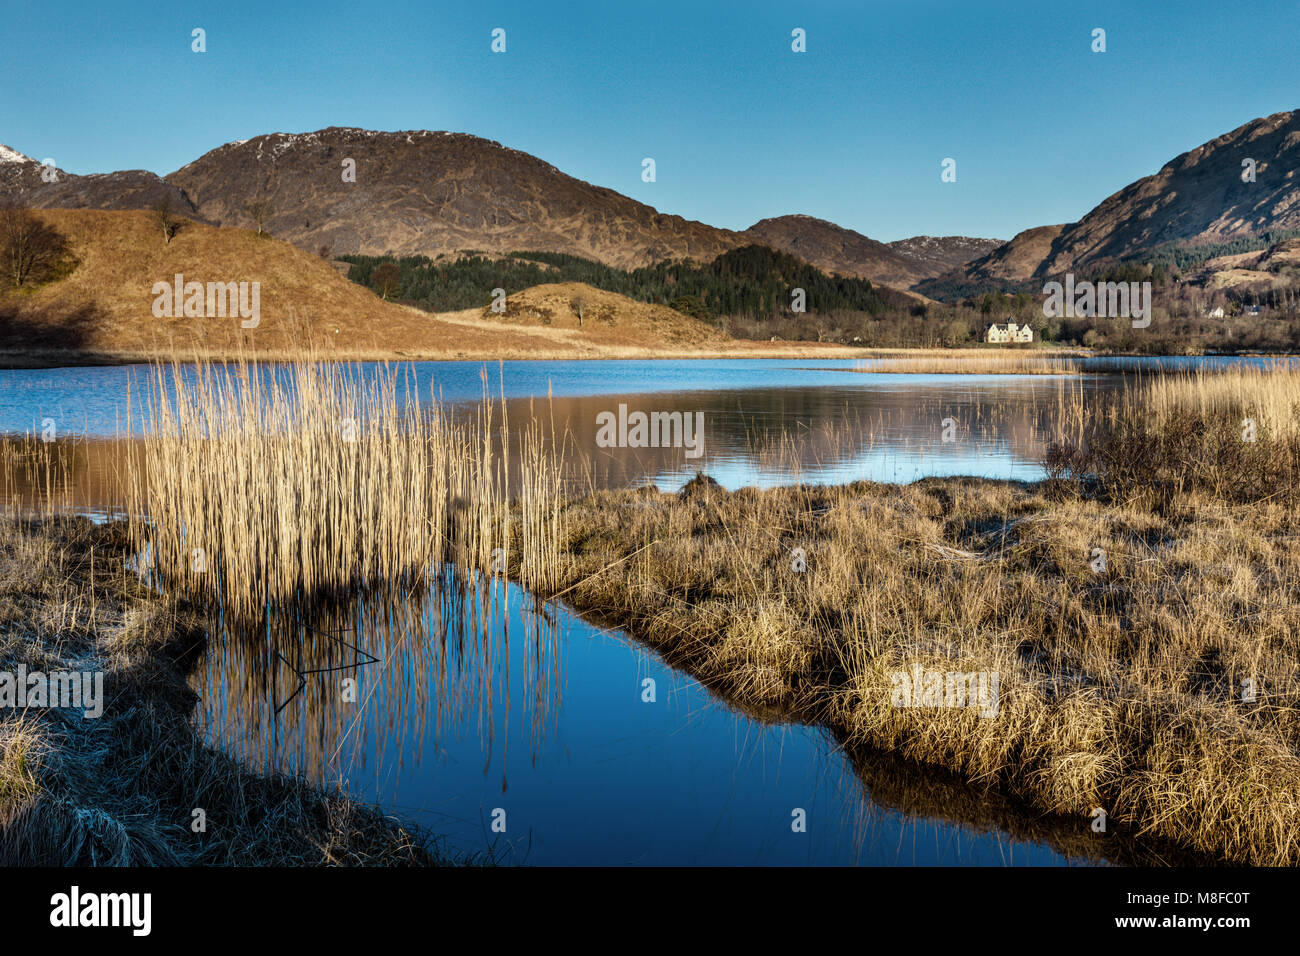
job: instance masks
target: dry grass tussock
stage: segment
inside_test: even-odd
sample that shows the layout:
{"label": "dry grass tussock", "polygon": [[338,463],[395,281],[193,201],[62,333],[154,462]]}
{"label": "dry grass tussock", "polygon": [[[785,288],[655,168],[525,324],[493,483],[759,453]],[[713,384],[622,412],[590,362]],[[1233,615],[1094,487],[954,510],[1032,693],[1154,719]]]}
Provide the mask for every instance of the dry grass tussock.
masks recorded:
{"label": "dry grass tussock", "polygon": [[[51,707],[0,710],[0,863],[7,865],[424,865],[445,860],[430,837],[332,791],[279,775],[258,776],[203,743],[188,720],[195,700],[184,675],[202,648],[203,634],[181,604],[151,592],[127,566],[131,548],[123,524],[98,526],[83,518],[3,519],[0,528],[0,670],[103,671],[104,711],[98,718],[83,717],[83,711]],[[207,831],[193,832],[193,809],[206,811]]]}
{"label": "dry grass tussock", "polygon": [[[942,479],[902,487],[868,484],[727,492],[703,485],[683,496],[607,491],[571,505],[568,545],[575,562],[566,598],[587,614],[624,626],[737,703],[827,724],[852,746],[895,753],[1011,795],[1040,812],[1074,817],[1086,833],[1094,807],[1104,808],[1116,827],[1226,861],[1257,864],[1300,863],[1300,689],[1295,676],[1300,653],[1300,569],[1294,512],[1279,505],[1243,505],[1200,499],[1195,516],[1161,517],[1145,509],[1046,494],[1048,488],[970,479]],[[1000,683],[997,716],[981,717],[978,709],[896,706],[891,675],[915,667],[944,672],[998,672]],[[1106,571],[1093,571],[1094,548],[1106,551]],[[793,571],[795,548],[806,554],[806,571]],[[1245,701],[1242,681],[1250,679],[1258,693]]]}

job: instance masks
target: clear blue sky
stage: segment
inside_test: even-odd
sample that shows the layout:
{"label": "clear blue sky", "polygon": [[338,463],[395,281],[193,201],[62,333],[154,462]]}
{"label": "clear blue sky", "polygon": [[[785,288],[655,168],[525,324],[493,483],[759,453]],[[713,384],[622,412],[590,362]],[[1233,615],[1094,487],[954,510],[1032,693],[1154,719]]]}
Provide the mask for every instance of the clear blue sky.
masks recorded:
{"label": "clear blue sky", "polygon": [[[902,0],[564,2],[244,2],[6,2],[0,25],[0,142],[78,174],[141,167],[165,175],[219,144],[268,132],[302,132],[333,125],[466,131],[536,155],[575,176],[622,192],[667,212],[739,230],[764,217],[800,212],[832,220],[884,241],[924,233],[1008,237],[1026,227],[1077,219],[1106,196],[1180,153],[1256,117],[1300,106],[1300,2],[953,2]],[[1107,29],[1107,53],[1090,51],[1092,28]],[[641,182],[641,159],[656,158],[658,182]],[[507,53],[490,52],[490,31],[507,30]],[[940,182],[940,162],[957,159],[957,183]],[[207,53],[190,52],[193,27],[206,29]],[[807,53],[791,52],[791,29],[807,30]]]}

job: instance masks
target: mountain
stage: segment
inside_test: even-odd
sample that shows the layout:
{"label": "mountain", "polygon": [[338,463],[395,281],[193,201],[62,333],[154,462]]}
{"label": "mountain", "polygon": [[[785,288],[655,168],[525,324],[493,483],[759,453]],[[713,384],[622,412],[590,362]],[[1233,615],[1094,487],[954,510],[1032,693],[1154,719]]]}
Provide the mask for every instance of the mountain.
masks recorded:
{"label": "mountain", "polygon": [[[468,248],[492,252],[543,250],[573,254],[628,268],[664,259],[688,257],[703,261],[750,241],[738,233],[663,213],[614,191],[583,182],[530,155],[472,135],[426,131],[385,132],[333,127],[306,134],[270,134],[216,148],[165,178],[185,192],[199,213],[218,225],[251,226],[246,208],[252,201],[269,200],[274,210],[266,225],[270,232],[312,252],[325,248],[333,254],[440,255]],[[346,160],[355,161],[355,182],[343,181]]]}
{"label": "mountain", "polygon": [[[39,163],[15,150],[0,147],[0,194],[42,208],[143,209],[166,195],[182,213],[215,225],[251,227],[250,204],[264,199],[273,209],[264,225],[271,233],[312,252],[441,256],[472,248],[492,253],[531,250],[569,253],[625,269],[683,257],[707,263],[723,253],[756,242],[797,256],[821,269],[929,294],[971,283],[1024,282],[1178,243],[1209,243],[1300,229],[1300,111],[1259,118],[1175,158],[1158,171],[1111,195],[1076,223],[1030,229],[995,247],[992,240],[921,236],[886,244],[824,220],[798,214],[765,219],[741,233],[662,213],[614,191],[579,180],[530,155],[472,135],[429,131],[381,132],[335,127],[304,134],[273,133],[219,147],[164,178],[139,170],[79,177],[59,170],[57,183],[43,183]],[[1255,182],[1242,182],[1243,160],[1254,160]],[[355,162],[355,182],[343,181],[348,159]]]}
{"label": "mountain", "polygon": [[924,235],[887,243],[891,249],[915,263],[914,271],[922,278],[937,276],[960,267],[973,260],[985,255],[1004,244],[1002,240],[959,236],[932,237]]}
{"label": "mountain", "polygon": [[1050,257],[1055,244],[1068,224],[1034,227],[1023,231],[1008,241],[965,265],[964,274],[975,279],[1004,278],[1022,280],[1031,278]]}
{"label": "mountain", "polygon": [[[1037,279],[1112,260],[1138,256],[1164,244],[1208,244],[1300,228],[1300,111],[1287,111],[1251,121],[1171,160],[1154,174],[1137,180],[1104,200],[1076,223],[1025,230],[1001,247],[970,263],[944,280]],[[1254,160],[1255,182],[1243,181],[1243,161]]]}
{"label": "mountain", "polygon": [[24,154],[0,144],[0,192],[8,199],[34,208],[123,210],[148,208],[164,197],[169,198],[178,213],[200,221],[204,219],[180,189],[151,172],[140,170],[121,171],[106,174],[74,175],[56,167],[47,168]]}
{"label": "mountain", "polygon": [[[614,191],[578,180],[533,156],[468,134],[422,131],[385,132],[333,127],[304,134],[274,133],[220,146],[164,178],[139,170],[83,177],[57,170],[57,183],[43,182],[39,163],[15,150],[0,146],[0,193],[38,208],[141,209],[167,196],[179,213],[212,225],[252,227],[249,204],[264,200],[272,207],[263,227],[309,252],[440,256],[470,249],[493,253],[532,250],[568,253],[626,269],[686,257],[706,264],[725,252],[757,242],[798,256],[821,269],[903,287],[965,262],[995,244],[992,240],[921,237],[887,245],[823,220],[797,215],[764,220],[742,233],[662,213]],[[355,182],[343,181],[346,160],[355,164]]]}
{"label": "mountain", "polygon": [[[1108,258],[1124,258],[1165,242],[1212,242],[1273,231],[1300,228],[1300,111],[1289,111],[1253,121],[1173,159],[1152,176],[1145,177],[1106,199],[1077,223],[1067,227],[1053,243],[1051,251],[1037,271],[1038,275],[1059,273],[1074,266]],[[1255,182],[1242,182],[1243,160],[1255,160]]]}
{"label": "mountain", "polygon": [[802,214],[795,214],[761,220],[744,232],[755,241],[800,257],[827,272],[860,277],[906,289],[921,280],[939,275],[959,266],[999,245],[1000,240],[921,236],[886,244],[831,222]]}
{"label": "mountain", "polygon": [[912,261],[885,244],[825,220],[798,214],[760,220],[744,232],[754,241],[799,257],[829,273],[838,273],[905,287],[915,281]]}

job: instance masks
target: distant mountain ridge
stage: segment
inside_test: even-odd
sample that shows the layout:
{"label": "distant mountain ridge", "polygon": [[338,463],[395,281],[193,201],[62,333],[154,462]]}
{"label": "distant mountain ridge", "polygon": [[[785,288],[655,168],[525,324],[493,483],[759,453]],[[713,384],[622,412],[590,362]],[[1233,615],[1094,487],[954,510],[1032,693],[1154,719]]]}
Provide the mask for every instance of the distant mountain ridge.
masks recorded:
{"label": "distant mountain ridge", "polygon": [[[1170,243],[1208,243],[1300,228],[1300,111],[1287,111],[1256,119],[1172,159],[1157,172],[1132,183],[1102,201],[1078,222],[1025,230],[1005,244],[969,262],[955,272],[921,284],[920,289],[953,283],[1040,279],[1077,269],[1135,256]],[[1254,181],[1243,180],[1247,161],[1253,161]]]}
{"label": "distant mountain ridge", "polygon": [[[740,232],[661,213],[616,191],[577,180],[536,157],[469,134],[422,131],[383,132],[337,127],[301,134],[268,134],[218,147],[164,178],[142,170],[87,176],[58,173],[58,183],[43,182],[37,161],[9,147],[0,148],[0,196],[45,208],[144,209],[166,195],[182,213],[212,224],[251,227],[248,204],[266,199],[274,208],[265,225],[272,233],[312,252],[440,256],[470,248],[495,253],[534,250],[568,253],[624,269],[687,257],[705,264],[724,253],[755,242],[799,257],[825,272],[867,278],[877,283],[946,298],[960,288],[1026,282],[1133,256],[1174,243],[1205,243],[1300,229],[1300,112],[1290,111],[1259,118],[1176,157],[1155,173],[1118,190],[1077,222],[1027,229],[1003,244],[990,239],[919,236],[887,244],[813,216],[789,215],[765,219]],[[355,160],[356,182],[343,182],[344,160]],[[1253,164],[1254,181],[1243,181],[1243,163]]]}
{"label": "distant mountain ridge", "polygon": [[48,168],[29,157],[0,143],[0,196],[19,201],[37,208],[123,210],[148,208],[164,197],[170,198],[178,212],[204,223],[208,222],[193,206],[180,188],[151,172],[140,170],[121,171],[105,174],[77,175],[52,166]]}
{"label": "distant mountain ridge", "polygon": [[920,236],[889,243],[883,243],[828,221],[800,213],[761,220],[745,232],[764,244],[800,257],[830,272],[872,279],[891,285],[906,288],[925,278],[939,275],[982,255],[1001,244],[1001,240]]}
{"label": "distant mountain ridge", "polygon": [[[247,225],[245,209],[250,202],[266,198],[276,207],[266,226],[273,233],[305,249],[357,254],[438,255],[468,248],[500,253],[523,249],[541,249],[578,255],[626,267],[678,256],[706,260],[746,242],[739,234],[657,211],[612,190],[585,183],[528,154],[467,134],[422,131],[384,132],[335,127],[307,134],[268,134],[213,150],[165,178],[186,192],[198,212],[220,225]],[[356,182],[343,181],[344,161],[355,161]]]}
{"label": "distant mountain ridge", "polygon": [[960,236],[946,236],[938,237],[922,235],[888,243],[889,247],[917,264],[916,272],[923,277],[941,274],[985,255],[1004,244],[1003,240]]}
{"label": "distant mountain ridge", "polygon": [[[80,177],[59,170],[57,183],[42,182],[40,164],[13,149],[0,154],[0,194],[40,208],[145,209],[166,195],[179,211],[209,225],[252,227],[248,204],[265,199],[273,208],[264,225],[271,233],[309,251],[336,254],[444,256],[467,248],[494,253],[535,250],[573,254],[625,269],[688,257],[704,264],[731,250],[759,242],[797,255],[826,272],[863,277],[887,285],[907,285],[950,265],[953,251],[938,256],[924,244],[896,249],[825,221],[799,216],[765,221],[742,233],[663,213],[615,191],[584,182],[531,155],[469,134],[425,131],[382,132],[346,127],[334,127],[303,134],[272,133],[219,146],[164,178],[140,170]],[[355,182],[344,182],[345,159],[355,163]],[[824,238],[833,229],[843,233],[838,246]]]}

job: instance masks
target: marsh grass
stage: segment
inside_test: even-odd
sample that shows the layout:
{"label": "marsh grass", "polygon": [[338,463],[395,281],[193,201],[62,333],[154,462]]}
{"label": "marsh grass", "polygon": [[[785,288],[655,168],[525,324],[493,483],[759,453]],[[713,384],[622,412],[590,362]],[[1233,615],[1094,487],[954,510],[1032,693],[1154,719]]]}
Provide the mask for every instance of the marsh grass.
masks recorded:
{"label": "marsh grass", "polygon": [[[1294,597],[1300,582],[1293,516],[1280,505],[1231,506],[1202,499],[1199,521],[1169,520],[1144,509],[1077,498],[1055,499],[1036,486],[973,479],[930,479],[903,487],[868,484],[728,492],[702,481],[680,496],[608,491],[571,505],[574,580],[564,598],[585,614],[624,627],[740,706],[830,726],[848,746],[887,751],[1009,795],[1034,811],[1076,821],[1080,834],[1090,835],[1091,810],[1101,806],[1118,829],[1222,861],[1275,865],[1300,863],[1300,691],[1295,680],[1300,614]],[[899,707],[891,697],[891,673],[917,664],[929,670],[998,672],[1001,681],[999,714],[990,720],[973,709]],[[1110,568],[1099,575],[1088,564],[1094,547],[1106,549]],[[807,571],[792,570],[793,548],[805,550]],[[1254,680],[1258,697],[1242,699],[1245,679]]]}
{"label": "marsh grass", "polygon": [[1075,355],[1015,349],[1003,351],[978,349],[940,353],[874,357],[857,361],[854,370],[862,373],[1015,375],[1036,374],[1078,374],[1088,370],[1087,366]]}
{"label": "marsh grass", "polygon": [[1266,367],[1169,374],[1141,380],[1102,402],[1090,403],[1079,390],[1063,395],[1056,419],[1056,435],[1046,453],[1046,472],[1053,479],[1081,483],[1096,482],[1106,495],[1122,500],[1137,499],[1165,508],[1184,506],[1200,495],[1231,502],[1279,501],[1294,507],[1300,490],[1300,371],[1281,364]]}
{"label": "marsh grass", "polygon": [[452,417],[432,394],[422,406],[411,391],[399,401],[396,369],[366,377],[353,367],[309,359],[267,370],[250,363],[155,366],[143,405],[150,427],[139,458],[127,476],[132,534],[163,582],[220,605],[225,613],[256,618],[270,605],[342,594],[361,587],[393,587],[438,576],[448,564],[465,575],[513,572],[526,587],[548,588],[562,564],[558,548],[564,436],[547,435],[536,419],[523,430],[519,475],[510,475],[511,433],[505,403],[493,404],[485,372],[483,399],[472,415]]}
{"label": "marsh grass", "polygon": [[[1295,493],[1297,373],[1247,370],[1137,380],[1116,400],[1098,403],[1072,380],[1057,392],[1056,439],[1046,455],[1051,480],[1037,485],[958,478],[929,479],[904,487],[872,484],[727,491],[700,476],[675,496],[647,488],[563,497],[566,445],[535,416],[519,430],[520,466],[507,465],[511,425],[488,391],[474,414],[452,417],[432,400],[423,408],[397,400],[396,371],[367,382],[326,363],[301,362],[267,374],[256,366],[156,367],[145,406],[154,425],[129,473],[132,517],[124,549],[150,553],[157,586],[239,617],[366,588],[401,592],[442,573],[466,582],[503,568],[541,601],[562,599],[594,619],[626,629],[720,693],[760,716],[825,724],[852,750],[890,752],[912,765],[938,768],[1090,834],[1091,810],[1103,807],[1116,827],[1214,861],[1272,865],[1300,864],[1300,601],[1300,564]],[[992,720],[970,709],[899,707],[891,699],[890,673],[917,665],[940,671],[997,671],[1001,706]],[[21,804],[58,758],[46,735],[15,724],[0,769],[0,787]],[[42,611],[64,635],[102,631],[83,601]],[[806,436],[766,445],[765,456],[807,466]],[[833,430],[814,439],[832,457],[848,432]],[[1256,420],[1256,442],[1241,441],[1242,418]],[[1097,547],[1109,557],[1104,573],[1089,566]],[[146,832],[131,844],[143,855],[155,844]],[[792,570],[793,549],[806,553],[806,571]],[[342,440],[343,421],[355,421],[355,441]],[[192,567],[196,547],[208,557],[203,572]]]}

